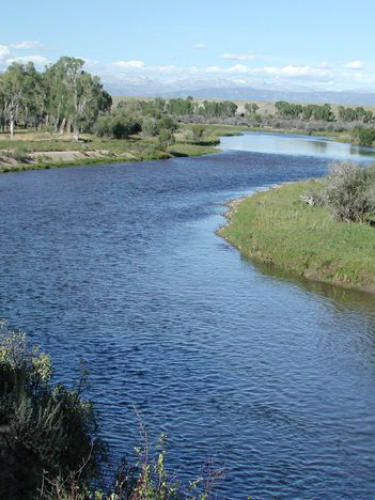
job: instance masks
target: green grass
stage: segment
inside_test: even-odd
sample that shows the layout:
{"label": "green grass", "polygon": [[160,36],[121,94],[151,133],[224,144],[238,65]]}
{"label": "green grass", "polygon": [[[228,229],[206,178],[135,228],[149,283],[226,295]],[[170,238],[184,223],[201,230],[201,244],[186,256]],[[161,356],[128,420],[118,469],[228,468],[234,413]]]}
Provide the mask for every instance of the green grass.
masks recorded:
{"label": "green grass", "polygon": [[[176,143],[165,151],[159,151],[157,138],[153,137],[133,136],[125,140],[120,140],[100,138],[87,134],[82,135],[83,141],[77,142],[73,141],[71,136],[61,136],[53,133],[49,139],[47,133],[38,133],[34,131],[22,132],[13,139],[9,139],[8,135],[0,134],[0,173],[38,169],[58,168],[65,166],[135,161],[159,159],[166,159],[175,156],[197,156],[216,153],[220,151],[213,145],[219,142],[216,136],[208,138],[204,143],[198,144],[190,143],[186,138],[183,130],[177,137]],[[53,153],[63,153],[67,153],[64,158]],[[41,153],[36,157],[31,155]]]}
{"label": "green grass", "polygon": [[[204,127],[204,138],[217,138],[221,136],[230,136],[241,135],[244,130],[250,130],[245,126],[236,126],[217,124],[198,124]],[[191,130],[194,124],[180,124],[181,131],[186,132]]]}
{"label": "green grass", "polygon": [[240,250],[243,255],[260,262],[271,264],[277,268],[288,270],[299,276],[314,280],[375,293],[375,229],[369,225],[337,222],[332,219],[327,207],[312,207],[300,201],[300,195],[307,191],[310,183],[315,181],[309,181],[285,186],[254,195],[238,203],[229,215],[229,223],[218,232]]}
{"label": "green grass", "polygon": [[218,153],[217,148],[210,146],[195,144],[177,142],[168,148],[168,152],[174,156],[199,156],[207,154],[211,154]]}

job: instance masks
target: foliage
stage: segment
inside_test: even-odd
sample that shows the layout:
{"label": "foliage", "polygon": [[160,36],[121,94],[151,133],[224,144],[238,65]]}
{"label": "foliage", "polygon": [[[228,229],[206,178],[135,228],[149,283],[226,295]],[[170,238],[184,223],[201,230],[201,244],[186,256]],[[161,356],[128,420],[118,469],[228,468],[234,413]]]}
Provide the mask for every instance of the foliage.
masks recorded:
{"label": "foliage", "polygon": [[352,137],[354,141],[359,143],[360,144],[358,145],[371,147],[373,144],[375,140],[375,128],[371,127],[367,127],[359,126],[354,128],[352,135]]}
{"label": "foliage", "polygon": [[211,101],[205,100],[202,107],[198,107],[198,113],[204,116],[209,117],[219,118],[228,117],[234,117],[238,108],[236,104],[230,101]]}
{"label": "foliage", "polygon": [[331,208],[334,219],[346,222],[364,222],[375,209],[375,194],[374,171],[365,169],[357,164],[345,163],[336,163],[331,166],[331,171],[325,183],[325,196],[327,205]]}
{"label": "foliage", "polygon": [[142,121],[142,134],[147,137],[154,137],[158,135],[160,129],[158,124],[155,118],[147,118]]}
{"label": "foliage", "polygon": [[159,148],[161,151],[165,151],[168,147],[169,146],[175,143],[175,140],[174,135],[172,130],[164,128],[160,130],[158,138],[158,144]]}
{"label": "foliage", "polygon": [[178,125],[174,119],[171,116],[165,115],[158,122],[158,126],[159,130],[164,129],[169,131],[173,133],[174,132],[178,129]]}
{"label": "foliage", "polygon": [[141,423],[141,433],[143,437],[144,443],[143,447],[135,448],[138,455],[138,461],[135,467],[130,466],[124,461],[121,465],[117,475],[116,484],[114,491],[116,498],[123,499],[127,498],[137,500],[165,500],[174,499],[207,500],[210,496],[215,486],[215,482],[223,475],[221,471],[213,468],[209,468],[199,477],[191,481],[186,486],[176,479],[176,475],[172,473],[167,469],[166,462],[167,455],[166,444],[166,435],[162,434],[158,442],[155,447],[155,451],[150,450],[146,433]]}
{"label": "foliage", "polygon": [[174,99],[169,99],[167,106],[167,110],[169,114],[176,116],[192,115],[194,112],[194,107],[193,98],[189,97],[185,99],[180,98]]}
{"label": "foliage", "polygon": [[302,113],[303,109],[302,105],[291,103],[289,103],[285,101],[279,101],[275,103],[275,106],[279,114],[282,118],[298,118],[301,113]]}
{"label": "foliage", "polygon": [[274,104],[281,118],[292,119],[302,118],[304,120],[317,120],[325,121],[329,122],[334,121],[335,117],[331,107],[329,104],[325,104],[321,105],[313,104],[303,106],[299,104],[291,103],[284,101],[279,101]]}
{"label": "foliage", "polygon": [[69,57],[62,57],[54,64],[50,66],[43,72],[38,72],[35,68],[34,64],[30,62],[26,64],[12,63],[0,77],[0,125],[3,130],[8,122],[10,133],[13,137],[15,130],[15,125],[22,123],[24,127],[53,127],[55,131],[59,130],[63,133],[66,128],[72,129],[77,139],[80,132],[90,130],[95,122],[100,112],[108,111],[112,101],[108,93],[104,91],[99,78],[83,71],[84,60]]}
{"label": "foliage", "polygon": [[98,137],[111,137],[115,139],[127,139],[130,135],[135,134],[141,131],[142,127],[140,121],[135,118],[127,117],[120,114],[116,114],[114,115],[104,116],[98,119],[95,125],[94,130]]}
{"label": "foliage", "polygon": [[245,108],[248,114],[252,117],[256,114],[259,109],[259,106],[255,103],[246,103],[245,106]]}
{"label": "foliage", "polygon": [[366,110],[362,107],[358,107],[354,108],[349,107],[339,106],[338,111],[338,118],[343,121],[346,122],[362,121],[363,123],[367,123],[373,120],[374,116],[372,111]]}
{"label": "foliage", "polygon": [[203,137],[205,132],[205,128],[204,126],[200,124],[197,124],[192,126],[192,130],[193,138],[194,141],[201,141]]}
{"label": "foliage", "polygon": [[70,390],[60,384],[52,387],[51,380],[52,371],[50,358],[36,348],[30,350],[27,346],[25,336],[19,332],[10,332],[2,323],[0,334],[0,498],[24,499],[33,498],[39,495],[46,499],[53,489],[56,481],[64,482],[67,492],[71,488],[73,477],[79,475],[83,487],[98,471],[98,462],[103,459],[104,446],[100,441],[91,439],[96,431],[96,422],[92,405],[81,399],[81,387]]}
{"label": "foliage", "polygon": [[311,183],[308,190],[300,196],[302,201],[312,206],[328,206],[334,219],[343,222],[354,222],[361,223],[371,221],[373,215],[375,210],[375,171],[374,167],[364,168],[359,165],[346,162],[332,164],[329,175],[320,182]]}

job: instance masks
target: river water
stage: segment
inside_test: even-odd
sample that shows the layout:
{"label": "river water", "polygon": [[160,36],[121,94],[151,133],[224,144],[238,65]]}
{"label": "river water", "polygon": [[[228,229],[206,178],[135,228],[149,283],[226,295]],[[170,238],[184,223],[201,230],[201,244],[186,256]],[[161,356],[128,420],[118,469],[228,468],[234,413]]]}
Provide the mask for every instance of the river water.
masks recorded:
{"label": "river water", "polygon": [[137,408],[152,442],[164,431],[169,439],[169,462],[182,479],[198,475],[203,462],[212,461],[225,468],[225,478],[219,483],[218,498],[352,498],[373,498],[375,486],[375,302],[372,297],[295,279],[242,259],[237,251],[214,234],[223,222],[224,201],[282,182],[325,174],[330,160],[348,158],[367,161],[367,156],[344,145],[306,137],[247,134],[242,137],[223,138],[221,154],[195,158],[26,172],[0,176],[0,268],[1,272],[0,315],[8,319],[10,326],[20,328],[53,356],[56,379],[70,384],[82,359],[90,371],[89,396],[97,403],[104,437],[110,442],[113,459],[130,452],[140,441],[135,408]]}

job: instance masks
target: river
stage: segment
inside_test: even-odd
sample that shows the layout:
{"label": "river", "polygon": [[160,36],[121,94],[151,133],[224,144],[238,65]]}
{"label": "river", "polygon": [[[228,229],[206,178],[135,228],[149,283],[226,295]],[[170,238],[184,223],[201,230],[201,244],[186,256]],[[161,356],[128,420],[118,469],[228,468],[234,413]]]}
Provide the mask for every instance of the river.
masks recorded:
{"label": "river", "polygon": [[182,479],[199,475],[201,465],[209,460],[225,468],[225,478],[219,482],[218,498],[244,499],[291,498],[372,498],[375,487],[375,300],[369,296],[304,281],[246,261],[214,232],[224,222],[225,201],[283,182],[323,175],[332,159],[368,160],[367,152],[328,141],[306,137],[255,133],[222,139],[222,154],[151,162],[88,166],[0,175],[0,265],[1,273],[0,316],[8,319],[10,326],[20,328],[52,355],[56,380],[72,383],[82,359],[90,371],[89,396],[97,403],[103,435],[109,442],[113,461],[140,443],[136,407],[153,442],[162,431],[169,436],[169,463]]}

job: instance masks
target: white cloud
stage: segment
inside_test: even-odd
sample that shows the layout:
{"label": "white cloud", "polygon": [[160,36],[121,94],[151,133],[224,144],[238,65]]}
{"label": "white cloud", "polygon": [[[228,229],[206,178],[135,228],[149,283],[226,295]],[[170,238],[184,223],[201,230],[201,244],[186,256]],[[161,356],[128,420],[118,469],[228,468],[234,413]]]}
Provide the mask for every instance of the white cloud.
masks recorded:
{"label": "white cloud", "polygon": [[41,43],[37,41],[21,41],[21,42],[10,44],[9,47],[15,49],[28,49],[26,50],[35,49],[42,49],[43,47]]}
{"label": "white cloud", "polygon": [[218,66],[208,66],[205,71],[208,73],[220,73],[224,71],[224,69],[222,67]]}
{"label": "white cloud", "polygon": [[235,73],[253,75],[258,75],[280,77],[305,77],[312,76],[321,78],[330,76],[331,72],[327,69],[319,67],[313,67],[306,65],[289,65],[281,67],[271,66],[257,67],[253,68],[243,64],[237,64],[230,67],[210,66],[205,69],[206,73],[215,73],[228,74]]}
{"label": "white cloud", "polygon": [[251,69],[245,65],[241,64],[237,64],[233,66],[232,66],[226,70],[229,73],[246,73],[251,72]]}
{"label": "white cloud", "polygon": [[314,64],[283,64],[256,65],[241,61],[231,64],[231,63],[206,66],[188,65],[187,66],[170,64],[150,65],[143,61],[137,60],[124,60],[106,64],[98,63],[92,70],[103,78],[107,82],[130,82],[133,86],[139,84],[141,89],[146,85],[151,86],[157,84],[169,89],[203,88],[207,86],[242,86],[247,85],[260,88],[296,89],[339,90],[370,89],[375,83],[375,76],[373,72],[341,68],[324,62],[318,62]]}
{"label": "white cloud", "polygon": [[83,58],[85,57],[79,57],[79,59],[83,60],[86,66],[92,67],[96,66],[100,64],[98,60]]}
{"label": "white cloud", "polygon": [[142,69],[146,66],[145,65],[144,61],[136,60],[129,60],[125,61],[117,61],[113,63],[114,66],[120,69],[131,70],[138,69]]}
{"label": "white cloud", "polygon": [[236,54],[225,52],[221,57],[222,59],[229,60],[241,61],[252,60],[256,58],[256,56],[253,52],[249,52],[241,54]]}
{"label": "white cloud", "polygon": [[236,84],[239,85],[245,85],[247,84],[247,80],[243,79],[232,79],[231,81]]}
{"label": "white cloud", "polygon": [[203,43],[197,43],[193,45],[194,50],[195,49],[199,49],[198,50],[207,48],[207,44]]}
{"label": "white cloud", "polygon": [[354,61],[350,61],[343,66],[346,68],[356,70],[361,69],[364,65],[363,61],[359,60],[352,60]]}
{"label": "white cloud", "polygon": [[8,46],[4,45],[0,45],[0,60],[5,58],[6,57],[10,54],[10,50],[9,50]]}
{"label": "white cloud", "polygon": [[324,68],[316,68],[306,65],[289,65],[282,67],[265,67],[261,69],[267,74],[277,76],[296,77],[307,76],[324,77],[329,76],[330,72]]}
{"label": "white cloud", "polygon": [[22,63],[32,62],[36,65],[39,66],[43,66],[48,65],[49,61],[46,57],[39,55],[30,55],[28,56],[23,56],[7,59],[7,64],[12,64],[13,62]]}

